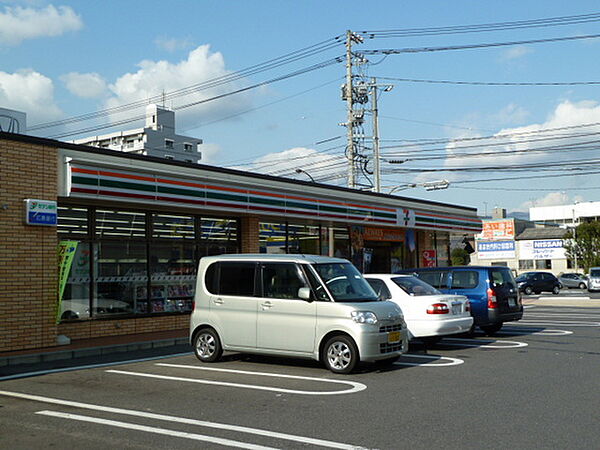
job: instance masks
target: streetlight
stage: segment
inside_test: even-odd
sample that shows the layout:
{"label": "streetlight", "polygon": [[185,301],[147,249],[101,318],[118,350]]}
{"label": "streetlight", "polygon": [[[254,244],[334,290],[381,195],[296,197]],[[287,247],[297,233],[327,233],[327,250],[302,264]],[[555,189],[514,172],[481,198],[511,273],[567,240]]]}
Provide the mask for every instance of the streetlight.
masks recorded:
{"label": "streetlight", "polygon": [[573,231],[574,255],[575,271],[577,272],[578,268],[578,264],[577,257],[578,248],[576,240],[576,228],[577,228],[575,220],[575,208],[578,202],[576,200],[572,209],[572,219]]}
{"label": "streetlight", "polygon": [[427,191],[447,189],[451,183],[447,180],[438,180],[436,181],[427,182],[421,183],[408,183],[404,185],[400,185],[393,188],[387,194],[391,194],[397,191],[404,190],[417,187],[424,187]]}
{"label": "streetlight", "polygon": [[316,182],[312,176],[307,172],[304,170],[300,168],[296,168],[298,169],[295,169],[295,172],[299,174],[302,173],[303,173],[309,177],[311,181],[311,182],[316,183]]}

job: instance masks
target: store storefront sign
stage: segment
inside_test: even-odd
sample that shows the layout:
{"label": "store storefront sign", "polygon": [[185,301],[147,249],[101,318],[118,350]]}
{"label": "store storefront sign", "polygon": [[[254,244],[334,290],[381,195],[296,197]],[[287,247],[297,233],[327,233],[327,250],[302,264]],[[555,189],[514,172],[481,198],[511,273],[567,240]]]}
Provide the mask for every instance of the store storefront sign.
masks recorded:
{"label": "store storefront sign", "polygon": [[508,259],[515,258],[515,241],[493,241],[489,242],[477,242],[478,259]]}
{"label": "store storefront sign", "polygon": [[57,202],[53,201],[34,199],[24,199],[25,209],[25,220],[26,224],[31,225],[52,226],[56,226],[57,222]]}
{"label": "store storefront sign", "polygon": [[404,230],[370,227],[364,227],[364,240],[369,241],[401,242],[404,241],[404,237],[405,235]]}
{"label": "store storefront sign", "polygon": [[546,240],[537,240],[519,241],[519,259],[537,260],[558,259],[566,259],[566,255],[562,239],[550,239]]}

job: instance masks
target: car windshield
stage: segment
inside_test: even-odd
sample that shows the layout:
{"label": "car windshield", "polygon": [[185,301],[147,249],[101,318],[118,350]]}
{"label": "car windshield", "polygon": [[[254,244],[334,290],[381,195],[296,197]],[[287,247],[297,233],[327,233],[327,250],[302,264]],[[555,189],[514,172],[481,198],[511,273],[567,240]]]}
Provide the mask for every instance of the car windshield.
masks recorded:
{"label": "car windshield", "polygon": [[600,277],[600,269],[592,269],[590,272],[590,276],[593,277]]}
{"label": "car windshield", "polygon": [[533,276],[535,274],[531,272],[527,273],[524,273],[518,276],[516,279],[517,282],[522,281],[524,281],[529,278]]}
{"label": "car windshield", "polygon": [[412,296],[437,295],[442,293],[437,289],[416,277],[412,276],[405,276],[403,277],[398,277],[392,278],[392,281],[407,293]]}
{"label": "car windshield", "polygon": [[325,263],[321,264],[314,264],[313,266],[328,289],[336,302],[369,302],[378,300],[378,296],[356,268],[351,263]]}

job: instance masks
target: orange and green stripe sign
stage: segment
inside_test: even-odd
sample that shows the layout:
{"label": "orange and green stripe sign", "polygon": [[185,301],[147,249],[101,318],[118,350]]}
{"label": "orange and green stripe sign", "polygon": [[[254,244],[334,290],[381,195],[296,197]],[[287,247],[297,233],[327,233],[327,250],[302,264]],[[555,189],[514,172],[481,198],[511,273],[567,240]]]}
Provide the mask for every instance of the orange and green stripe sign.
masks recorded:
{"label": "orange and green stripe sign", "polygon": [[[271,190],[248,188],[222,182],[202,182],[175,177],[112,169],[107,169],[85,165],[71,164],[71,179],[70,196],[81,196],[99,198],[125,200],[164,205],[186,205],[190,207],[216,210],[258,214],[288,218],[298,217],[336,222],[369,224],[388,226],[405,226],[402,222],[403,209],[373,204],[357,203],[314,196],[308,196]],[[478,219],[446,215],[430,217],[416,210],[415,215],[415,228],[481,231],[481,223]]]}

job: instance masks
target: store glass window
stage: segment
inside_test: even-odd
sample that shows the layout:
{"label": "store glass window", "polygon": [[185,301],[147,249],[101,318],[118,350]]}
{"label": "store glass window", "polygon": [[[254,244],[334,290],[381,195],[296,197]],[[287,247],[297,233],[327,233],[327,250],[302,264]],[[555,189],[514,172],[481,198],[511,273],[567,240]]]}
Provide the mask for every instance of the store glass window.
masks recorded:
{"label": "store glass window", "polygon": [[121,211],[98,209],[96,212],[96,233],[99,238],[116,238],[120,239],[131,238],[145,238],[146,234],[146,221],[145,213],[139,212]]}
{"label": "store glass window", "polygon": [[260,253],[277,254],[285,254],[287,247],[287,234],[286,232],[287,228],[285,223],[273,223],[261,222],[259,225],[259,239]]}
{"label": "store glass window", "polygon": [[538,269],[551,269],[551,260],[549,259],[545,259],[543,260],[535,260],[535,268]]}
{"label": "store glass window", "polygon": [[333,228],[334,246],[334,257],[344,258],[350,260],[351,256],[350,249],[350,238],[348,228]]}
{"label": "store glass window", "polygon": [[97,317],[118,314],[130,314],[136,311],[136,296],[143,294],[138,289],[143,290],[147,283],[147,266],[146,241],[123,241],[119,240],[100,242],[94,245],[94,255],[96,279],[92,307],[92,316]]}
{"label": "store glass window", "polygon": [[288,232],[288,253],[295,254],[320,254],[320,226],[315,226],[296,224],[288,224],[287,230]]}
{"label": "store glass window", "polygon": [[191,242],[186,242],[183,238],[177,241],[153,241],[150,245],[150,289],[148,293],[144,282],[135,287],[136,312],[142,314],[148,313],[179,312],[191,311],[196,277],[196,270],[195,245]]}
{"label": "store glass window", "polygon": [[152,214],[152,238],[159,238],[179,240],[191,240],[195,240],[194,218],[190,216],[185,216],[165,214]]}
{"label": "store glass window", "polygon": [[88,209],[83,207],[59,206],[58,209],[57,228],[57,232],[62,235],[76,236],[80,238],[88,235],[89,226],[88,223]]}
{"label": "store glass window", "polygon": [[534,261],[532,260],[519,260],[519,269],[522,270],[529,270],[534,268]]}
{"label": "store glass window", "polygon": [[238,234],[238,221],[234,219],[212,218],[202,217],[198,222],[199,230],[198,230],[200,250],[200,256],[208,256],[229,253],[235,253],[239,252]]}

